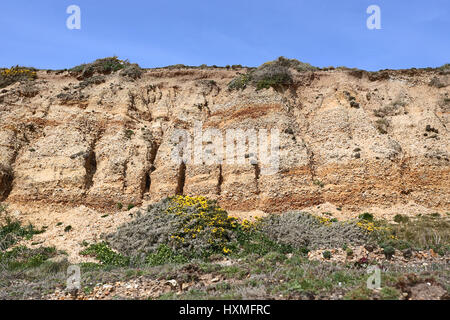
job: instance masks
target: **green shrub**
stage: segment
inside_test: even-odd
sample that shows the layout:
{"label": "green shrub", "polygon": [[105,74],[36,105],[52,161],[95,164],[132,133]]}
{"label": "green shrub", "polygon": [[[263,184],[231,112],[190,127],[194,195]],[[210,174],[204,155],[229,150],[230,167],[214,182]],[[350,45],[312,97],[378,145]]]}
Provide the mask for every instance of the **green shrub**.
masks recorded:
{"label": "green shrub", "polygon": [[135,134],[133,130],[127,129],[125,129],[124,132],[124,134],[127,139],[131,139],[134,134]]}
{"label": "green shrub", "polygon": [[[240,251],[238,255],[241,256],[248,256],[253,255],[264,256],[272,252],[278,252],[283,254],[292,253],[294,248],[290,245],[277,242],[271,239],[266,235],[262,232],[257,230],[247,230],[249,231],[239,233],[238,238],[239,249]],[[305,249],[307,255],[307,249]]]}
{"label": "green shrub", "polygon": [[119,266],[127,266],[130,262],[129,258],[115,252],[109,247],[107,242],[103,242],[92,244],[84,250],[80,252],[81,255],[90,256],[94,257],[99,260],[102,264],[106,265]]}
{"label": "green shrub", "polygon": [[112,56],[114,57],[110,57],[98,59],[91,63],[86,64],[82,64],[73,68],[69,70],[74,73],[79,73],[83,72],[92,73],[99,73],[106,74],[123,69],[127,63],[127,61],[120,60],[117,56]]}
{"label": "green shrub", "polygon": [[399,290],[395,288],[389,287],[383,287],[381,290],[380,294],[381,296],[381,300],[397,300],[400,298],[401,294]]}
{"label": "green shrub", "polygon": [[346,251],[347,258],[348,257],[354,256],[352,255],[354,254],[352,249],[351,248],[347,248]]}
{"label": "green shrub", "polygon": [[373,222],[374,220],[373,215],[369,213],[366,212],[364,213],[360,215],[359,214],[359,219],[368,221]]}
{"label": "green shrub", "polygon": [[332,255],[330,251],[324,251],[322,254],[324,258],[328,260],[331,259]]}
{"label": "green shrub", "polygon": [[8,216],[7,216],[4,223],[0,224],[0,251],[5,250],[17,243],[19,240],[24,238],[28,240],[32,238],[36,234],[44,232],[44,230],[37,230],[31,223],[25,227],[23,227],[20,221],[12,219]]}
{"label": "green shrub", "polygon": [[290,70],[295,70],[299,72],[319,70],[317,68],[310,65],[311,64],[303,63],[294,59],[288,59],[280,56],[277,60],[273,61],[267,62],[255,69],[246,71],[247,73],[238,76],[230,82],[228,86],[230,90],[237,89],[245,89],[250,84],[257,88],[255,90],[267,89],[271,87],[275,89],[278,89],[292,85],[293,81],[292,75]]}
{"label": "green shrub", "polygon": [[142,69],[136,64],[132,64],[127,60],[121,60],[114,56],[113,57],[109,57],[95,60],[94,62],[80,65],[70,69],[70,75],[76,76],[80,79],[86,79],[91,77],[97,74],[110,74],[117,71],[122,70],[120,73],[121,76],[128,77],[135,79],[139,78],[142,73]]}
{"label": "green shrub", "polygon": [[13,270],[21,270],[39,267],[40,266],[49,259],[57,255],[56,249],[52,247],[41,247],[36,249],[32,249],[22,246],[18,246],[9,251],[0,252],[0,269],[12,271]]}
{"label": "green shrub", "polygon": [[256,90],[267,89],[271,87],[276,89],[284,86],[288,86],[293,83],[292,76],[288,68],[274,63],[265,66],[254,71],[252,75],[252,80],[256,86]]}
{"label": "green shrub", "polygon": [[120,71],[120,75],[124,77],[127,77],[133,79],[137,79],[142,77],[143,71],[137,64],[129,64],[131,65],[127,65],[124,69]]}
{"label": "green shrub", "polygon": [[397,214],[395,215],[393,220],[398,223],[404,223],[409,221],[409,218],[406,216],[399,214]]}
{"label": "green shrub", "polygon": [[322,188],[323,188],[325,184],[319,180],[314,180],[313,183],[318,186]]}
{"label": "green shrub", "polygon": [[400,250],[409,248],[413,248],[419,250],[427,250],[432,249],[439,254],[444,255],[450,251],[450,220],[446,217],[440,217],[440,218],[424,215],[409,219],[408,220],[396,225],[391,224],[387,226],[388,232],[385,236],[384,242],[387,242],[394,247]]}
{"label": "green shrub", "polygon": [[385,256],[389,261],[395,253],[395,249],[391,246],[389,245],[383,248],[383,252]]}
{"label": "green shrub", "polygon": [[277,243],[287,244],[297,249],[307,248],[309,249],[332,248],[339,248],[348,243],[359,245],[365,244],[369,237],[367,230],[361,227],[355,222],[340,222],[335,219],[314,216],[309,213],[294,211],[284,213],[280,215],[270,215],[261,219],[256,225],[257,230],[262,232],[266,236]]}
{"label": "green shrub", "polygon": [[251,78],[251,75],[248,73],[237,76],[235,79],[234,79],[228,84],[228,88],[231,90],[241,89],[241,90],[245,89],[250,82]]}
{"label": "green shrub", "polygon": [[302,62],[295,59],[289,59],[284,57],[280,57],[275,61],[273,61],[265,64],[274,64],[274,63],[285,67],[294,69],[299,72],[314,71],[318,70],[320,69],[311,65],[312,64]]}
{"label": "green shrub", "polygon": [[156,251],[151,253],[146,257],[145,262],[150,265],[152,266],[161,265],[167,263],[183,263],[188,262],[188,259],[184,256],[180,254],[176,254],[170,247],[164,244],[163,244],[158,247]]}
{"label": "green shrub", "polygon": [[445,64],[438,68],[436,69],[441,73],[439,74],[443,74],[445,75],[450,74],[450,64],[448,63],[446,64]]}

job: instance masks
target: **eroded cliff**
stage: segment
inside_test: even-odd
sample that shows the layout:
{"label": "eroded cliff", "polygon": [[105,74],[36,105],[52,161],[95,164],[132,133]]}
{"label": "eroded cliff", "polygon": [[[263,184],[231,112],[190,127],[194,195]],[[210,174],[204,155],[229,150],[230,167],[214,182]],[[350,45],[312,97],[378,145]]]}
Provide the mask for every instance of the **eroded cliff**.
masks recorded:
{"label": "eroded cliff", "polygon": [[[27,208],[57,205],[69,209],[82,205],[101,211],[116,207],[117,203],[138,205],[153,202],[176,193],[199,194],[218,200],[221,206],[228,210],[276,212],[310,207],[326,203],[355,212],[368,207],[389,207],[412,203],[434,210],[448,211],[450,203],[448,123],[450,107],[449,74],[436,69],[385,71],[374,73],[342,69],[293,72],[293,82],[289,87],[257,90],[250,86],[242,90],[228,90],[229,82],[246,69],[207,68],[147,69],[139,79],[124,78],[117,73],[80,80],[66,71],[38,71],[36,81],[12,84],[0,91],[0,199],[14,207]],[[279,171],[270,175],[262,175],[260,166],[256,163],[199,165],[194,163],[178,164],[171,160],[173,131],[181,128],[193,132],[194,121],[201,121],[204,128],[215,128],[224,133],[227,129],[278,129],[280,133]]]}

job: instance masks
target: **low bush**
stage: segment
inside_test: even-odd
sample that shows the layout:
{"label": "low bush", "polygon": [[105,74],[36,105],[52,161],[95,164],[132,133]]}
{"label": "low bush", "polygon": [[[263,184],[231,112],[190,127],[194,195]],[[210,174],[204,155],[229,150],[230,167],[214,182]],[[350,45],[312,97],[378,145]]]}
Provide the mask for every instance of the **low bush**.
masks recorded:
{"label": "low bush", "polygon": [[129,258],[115,252],[110,248],[106,242],[99,242],[101,243],[91,244],[89,247],[79,253],[82,255],[94,257],[99,260],[102,264],[106,265],[121,266],[127,266],[131,260]]}
{"label": "low bush", "polygon": [[112,247],[123,255],[145,259],[149,254],[154,253],[161,249],[161,245],[165,245],[179,254],[189,257],[203,257],[215,253],[230,254],[232,249],[227,245],[236,239],[236,231],[241,227],[235,218],[229,217],[227,212],[218,207],[215,202],[202,197],[177,196],[168,198],[150,207],[144,215],[140,215],[137,219],[119,228],[116,233],[103,236]]}
{"label": "low bush", "polygon": [[442,74],[445,75],[450,74],[450,63],[449,63],[442,65],[443,66],[437,68],[437,69],[441,75]]}
{"label": "low bush", "polygon": [[94,62],[77,66],[69,70],[70,74],[77,77],[78,79],[83,80],[91,77],[97,74],[101,74],[106,75],[121,70],[120,76],[129,77],[135,79],[140,77],[142,73],[142,69],[136,64],[132,64],[127,60],[121,60],[114,56],[113,57],[109,57],[95,60]]}
{"label": "low bush", "polygon": [[393,220],[398,223],[405,223],[409,221],[409,220],[408,216],[406,216],[399,214],[397,214],[395,215]]}
{"label": "low bush", "polygon": [[402,223],[395,225],[390,225],[389,228],[391,235],[389,244],[399,249],[405,249],[408,247],[412,247],[419,250],[427,250],[432,249],[439,254],[444,255],[450,251],[450,220],[446,217],[436,217],[424,215],[419,217],[403,220]]}
{"label": "low bush", "polygon": [[303,63],[294,59],[288,59],[280,56],[277,60],[273,61],[267,62],[255,69],[248,70],[246,74],[241,74],[231,81],[228,86],[230,90],[239,89],[245,89],[250,84],[254,86],[256,90],[267,89],[271,87],[275,89],[278,89],[292,85],[293,81],[292,75],[290,70],[296,70],[297,72],[301,72],[318,70],[319,69],[310,65],[311,64]]}
{"label": "low bush", "polygon": [[340,222],[329,218],[317,217],[307,213],[294,211],[285,213],[280,215],[271,215],[261,219],[255,227],[275,242],[287,244],[297,249],[339,248],[348,243],[356,245],[362,245],[368,240],[371,230],[360,226],[354,221],[344,222]]}
{"label": "low bush", "polygon": [[183,263],[188,262],[188,260],[184,255],[178,254],[172,249],[168,246],[164,244],[158,247],[156,251],[149,254],[145,259],[145,261],[148,265],[153,266],[160,265],[168,263]]}
{"label": "low bush", "polygon": [[132,79],[136,79],[141,78],[143,71],[137,64],[131,64],[127,66],[122,70],[120,71],[120,75],[124,77],[127,77]]}
{"label": "low bush", "polygon": [[18,246],[9,251],[0,252],[0,270],[7,270],[11,271],[16,270],[21,270],[38,267],[44,264],[49,259],[56,256],[58,253],[56,249],[52,247],[41,247],[36,249],[32,249],[22,246]]}
{"label": "low bush", "polygon": [[387,134],[388,132],[389,125],[389,121],[383,118],[381,119],[376,120],[375,124],[376,128],[380,134]]}
{"label": "low bush", "polygon": [[6,216],[3,223],[0,223],[0,251],[4,251],[12,246],[22,239],[27,239],[27,240],[31,239],[33,235],[38,234],[43,232],[43,230],[37,230],[34,226],[30,224],[25,227],[23,227],[20,221],[13,219],[8,216]]}
{"label": "low bush", "polygon": [[364,220],[371,221],[372,223],[374,219],[372,214],[366,212],[364,213],[360,215],[359,214],[359,219]]}
{"label": "low bush", "polygon": [[228,84],[228,88],[231,90],[235,90],[240,89],[242,90],[246,88],[249,83],[250,83],[251,77],[249,73],[248,73],[237,76],[235,79],[234,79]]}
{"label": "low bush", "polygon": [[272,87],[276,89],[277,88],[291,85],[293,82],[292,75],[288,67],[278,63],[274,62],[269,64],[266,64],[258,68],[253,72],[251,77],[254,84],[257,90],[266,89]]}

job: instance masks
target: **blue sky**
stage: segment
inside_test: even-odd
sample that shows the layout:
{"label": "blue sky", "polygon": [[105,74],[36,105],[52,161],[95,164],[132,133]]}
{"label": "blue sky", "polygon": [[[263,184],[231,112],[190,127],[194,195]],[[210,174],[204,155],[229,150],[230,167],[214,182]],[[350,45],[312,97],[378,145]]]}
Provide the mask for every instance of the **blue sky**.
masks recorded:
{"label": "blue sky", "polygon": [[[435,67],[450,62],[450,0],[288,0],[231,0],[223,1],[215,0],[165,1],[61,0],[3,0],[0,5],[0,26],[1,30],[0,67],[9,67],[17,64],[46,69],[67,68],[103,57],[115,55],[139,64],[143,67],[155,67],[181,63],[188,65],[208,64],[222,66],[236,64],[256,66],[280,56],[298,59],[320,67],[331,66],[343,66],[374,70],[388,68]],[[70,30],[66,28],[66,8],[73,3],[81,8],[81,30]],[[367,15],[366,10],[371,3],[381,7],[381,30],[369,30],[366,26]]]}

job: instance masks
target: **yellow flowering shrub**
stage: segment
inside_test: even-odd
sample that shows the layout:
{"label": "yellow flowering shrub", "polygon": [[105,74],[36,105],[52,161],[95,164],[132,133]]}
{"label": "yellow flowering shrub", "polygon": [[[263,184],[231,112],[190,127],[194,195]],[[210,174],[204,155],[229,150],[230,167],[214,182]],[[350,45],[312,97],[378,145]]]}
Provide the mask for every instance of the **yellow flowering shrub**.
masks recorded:
{"label": "yellow flowering shrub", "polygon": [[362,229],[370,233],[375,232],[373,231],[378,231],[382,229],[381,227],[377,227],[373,221],[362,220],[358,220],[360,221],[356,222],[356,225]]}
{"label": "yellow flowering shrub", "polygon": [[16,66],[8,69],[4,69],[0,70],[0,88],[3,88],[18,81],[29,80],[33,80],[37,78],[37,74],[36,71],[30,68],[20,67],[21,66]]}
{"label": "yellow flowering shrub", "polygon": [[[178,246],[194,244],[205,249],[205,242],[209,251],[220,251],[226,254],[231,253],[232,249],[227,246],[234,237],[233,232],[241,227],[240,223],[236,218],[228,216],[227,212],[216,205],[215,202],[208,200],[204,197],[200,196],[193,197],[180,195],[170,198],[170,204],[165,212],[182,218],[182,224],[178,231],[170,236],[171,240]],[[246,228],[243,224],[242,228]]]}

